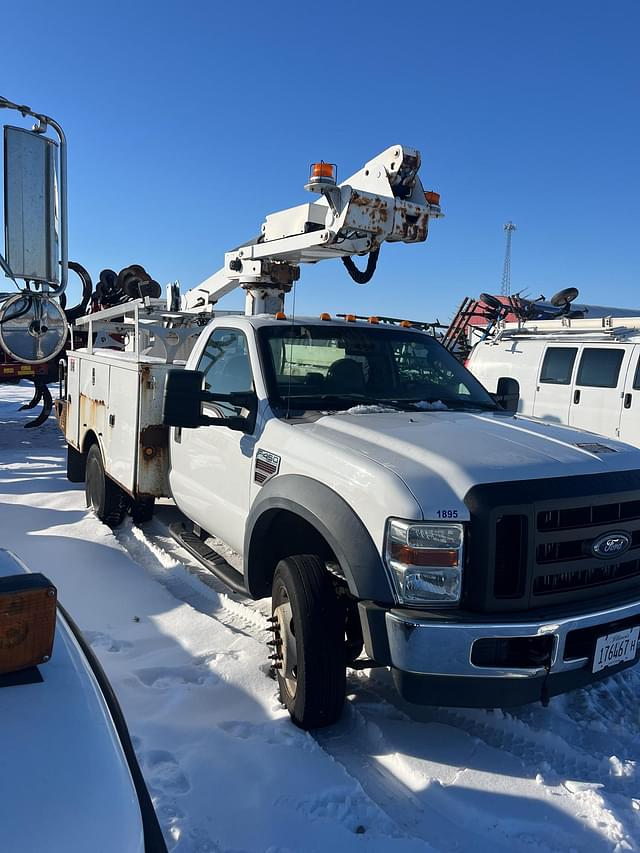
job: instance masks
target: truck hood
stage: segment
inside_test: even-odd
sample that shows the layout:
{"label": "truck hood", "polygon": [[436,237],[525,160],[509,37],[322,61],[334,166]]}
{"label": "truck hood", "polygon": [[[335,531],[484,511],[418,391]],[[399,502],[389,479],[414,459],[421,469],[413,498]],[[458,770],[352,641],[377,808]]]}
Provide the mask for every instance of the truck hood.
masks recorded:
{"label": "truck hood", "polygon": [[323,416],[313,423],[302,426],[320,440],[368,458],[396,473],[412,492],[427,518],[438,507],[459,506],[470,488],[477,484],[527,480],[640,468],[640,450],[614,440],[571,428],[500,412],[481,413],[446,411],[430,411],[422,413],[393,412],[362,414],[339,413]]}

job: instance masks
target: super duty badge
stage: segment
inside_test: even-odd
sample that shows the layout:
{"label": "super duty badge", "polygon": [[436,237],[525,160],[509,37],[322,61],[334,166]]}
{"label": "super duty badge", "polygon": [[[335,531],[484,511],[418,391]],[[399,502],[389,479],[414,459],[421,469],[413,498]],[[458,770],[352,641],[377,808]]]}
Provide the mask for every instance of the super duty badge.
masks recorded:
{"label": "super duty badge", "polygon": [[260,485],[262,485],[269,479],[278,473],[280,464],[281,457],[268,451],[262,449],[258,449],[256,454],[254,474],[254,481]]}

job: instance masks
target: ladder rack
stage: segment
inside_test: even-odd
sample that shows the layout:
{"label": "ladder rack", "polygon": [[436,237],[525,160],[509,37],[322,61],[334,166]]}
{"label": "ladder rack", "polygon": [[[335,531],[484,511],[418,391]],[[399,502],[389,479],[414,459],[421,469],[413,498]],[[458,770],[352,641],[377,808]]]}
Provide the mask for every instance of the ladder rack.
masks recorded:
{"label": "ladder rack", "polygon": [[[176,357],[187,355],[201,330],[214,316],[243,314],[238,311],[217,311],[213,313],[201,314],[185,311],[168,310],[164,300],[144,297],[86,315],[77,319],[71,329],[72,339],[72,349],[76,349],[76,336],[80,333],[86,333],[86,349],[92,355],[95,349],[110,349],[131,352],[137,356],[148,355],[162,358],[168,363],[172,363]],[[80,345],[84,347],[84,334]]]}
{"label": "ladder rack", "polygon": [[607,340],[624,340],[640,335],[640,317],[609,317],[588,319],[565,317],[553,320],[544,320],[515,323],[503,323],[499,325],[496,340],[502,338],[529,338],[534,337],[559,339],[570,337],[586,336],[590,339]]}

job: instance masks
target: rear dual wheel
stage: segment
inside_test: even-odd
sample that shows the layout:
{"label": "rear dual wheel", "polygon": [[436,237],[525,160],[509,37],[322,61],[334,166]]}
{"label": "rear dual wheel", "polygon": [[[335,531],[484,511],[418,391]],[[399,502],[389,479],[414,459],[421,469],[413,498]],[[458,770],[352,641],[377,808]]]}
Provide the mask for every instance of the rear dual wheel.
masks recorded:
{"label": "rear dual wheel", "polygon": [[334,589],[331,577],[320,558],[314,555],[298,555],[283,559],[276,568],[272,591],[272,618],[275,640],[274,663],[281,699],[295,724],[305,729],[327,726],[337,721],[341,715],[344,703],[346,678],[345,613]]}
{"label": "rear dual wheel", "polygon": [[129,501],[127,494],[112,480],[105,473],[101,452],[98,444],[93,444],[90,448],[87,455],[85,482],[86,505],[94,511],[99,520],[113,528],[118,526],[123,520],[127,512]]}
{"label": "rear dual wheel", "polygon": [[138,525],[150,521],[153,516],[155,499],[151,498],[132,500],[126,492],[106,474],[100,449],[97,444],[93,444],[88,451],[84,473],[86,502],[87,506],[93,510],[98,518],[110,527],[116,528],[123,520],[129,510],[134,523]]}

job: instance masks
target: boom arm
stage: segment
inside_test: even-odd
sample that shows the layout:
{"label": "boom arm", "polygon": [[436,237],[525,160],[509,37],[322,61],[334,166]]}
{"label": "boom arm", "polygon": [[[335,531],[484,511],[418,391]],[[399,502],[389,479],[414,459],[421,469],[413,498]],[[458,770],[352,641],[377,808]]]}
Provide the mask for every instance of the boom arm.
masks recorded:
{"label": "boom arm", "polygon": [[442,217],[437,193],[425,193],[418,174],[421,160],[417,150],[396,145],[387,149],[342,183],[336,186],[330,164],[317,164],[305,189],[319,194],[319,200],[267,215],[260,236],[225,254],[225,263],[222,269],[185,294],[182,300],[182,310],[202,312],[239,286],[247,291],[246,314],[271,313],[282,308],[284,295],[299,276],[301,263],[316,263],[324,259],[374,253],[368,267],[371,273],[381,244],[386,241],[412,243],[426,241],[429,217]]}

